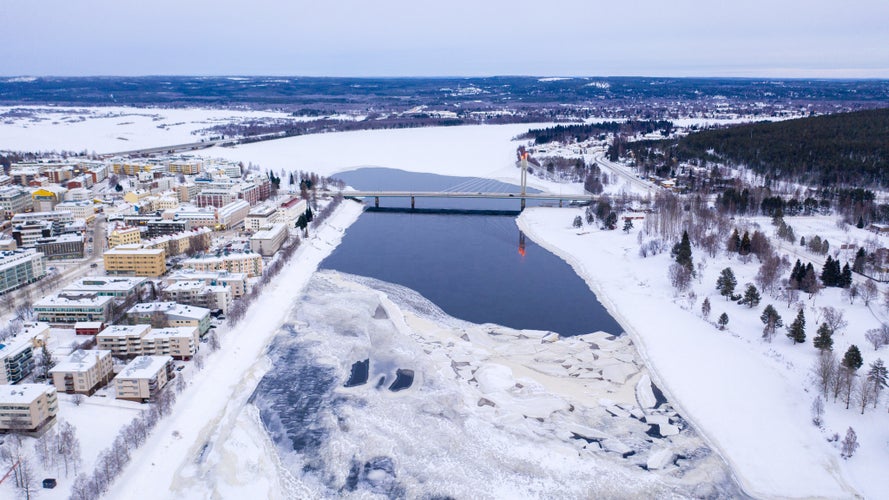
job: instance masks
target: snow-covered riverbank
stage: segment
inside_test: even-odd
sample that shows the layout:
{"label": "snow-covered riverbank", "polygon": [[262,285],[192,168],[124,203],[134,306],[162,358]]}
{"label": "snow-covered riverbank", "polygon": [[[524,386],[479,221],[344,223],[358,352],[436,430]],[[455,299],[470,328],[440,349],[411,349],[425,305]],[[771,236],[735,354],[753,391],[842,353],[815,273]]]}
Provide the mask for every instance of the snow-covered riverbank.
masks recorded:
{"label": "snow-covered riverbank", "polygon": [[746,341],[726,332],[718,332],[714,326],[679,305],[666,277],[668,263],[662,258],[640,259],[635,235],[616,231],[587,231],[580,234],[569,225],[573,215],[566,210],[534,208],[525,211],[518,220],[520,229],[536,242],[567,260],[589,284],[599,299],[634,339],[655,381],[663,386],[668,395],[730,463],[739,481],[748,493],[762,497],[806,498],[811,497],[846,498],[860,494],[847,481],[840,469],[839,453],[810,422],[809,400],[799,397],[800,388],[795,377],[788,377],[787,367],[762,354],[760,343]]}

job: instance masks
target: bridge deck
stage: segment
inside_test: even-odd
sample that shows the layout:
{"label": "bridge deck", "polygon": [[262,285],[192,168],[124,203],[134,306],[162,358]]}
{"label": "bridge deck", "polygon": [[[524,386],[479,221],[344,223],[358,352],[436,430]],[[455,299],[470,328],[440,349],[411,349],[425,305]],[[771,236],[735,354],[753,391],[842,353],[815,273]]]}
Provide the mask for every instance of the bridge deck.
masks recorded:
{"label": "bridge deck", "polygon": [[523,195],[519,193],[493,192],[451,192],[445,191],[439,192],[417,191],[341,191],[342,196],[359,198],[376,197],[385,198],[390,197],[413,198],[478,198],[501,199],[556,200],[564,200],[591,201],[596,199],[595,195],[581,194],[528,193]]}

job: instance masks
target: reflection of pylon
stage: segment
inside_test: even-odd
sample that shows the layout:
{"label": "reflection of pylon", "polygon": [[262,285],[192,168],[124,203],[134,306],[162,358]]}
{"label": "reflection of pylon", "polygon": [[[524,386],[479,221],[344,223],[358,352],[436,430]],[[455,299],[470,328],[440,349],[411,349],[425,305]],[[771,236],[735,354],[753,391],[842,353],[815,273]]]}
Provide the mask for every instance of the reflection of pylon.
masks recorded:
{"label": "reflection of pylon", "polygon": [[524,257],[526,255],[525,246],[525,236],[523,232],[519,230],[519,246],[518,251],[520,255]]}

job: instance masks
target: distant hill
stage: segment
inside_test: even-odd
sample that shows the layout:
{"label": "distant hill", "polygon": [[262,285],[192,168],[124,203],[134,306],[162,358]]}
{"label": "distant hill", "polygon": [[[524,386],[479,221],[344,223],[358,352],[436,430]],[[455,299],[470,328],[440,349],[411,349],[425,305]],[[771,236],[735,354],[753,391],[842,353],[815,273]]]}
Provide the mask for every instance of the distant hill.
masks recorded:
{"label": "distant hill", "polygon": [[672,152],[671,156],[681,161],[698,160],[716,161],[736,166],[743,165],[762,175],[773,179],[796,180],[812,186],[889,187],[889,108],[827,115],[775,122],[761,122],[695,132],[678,140],[650,142],[629,145],[630,149],[637,150],[637,155],[646,147]]}

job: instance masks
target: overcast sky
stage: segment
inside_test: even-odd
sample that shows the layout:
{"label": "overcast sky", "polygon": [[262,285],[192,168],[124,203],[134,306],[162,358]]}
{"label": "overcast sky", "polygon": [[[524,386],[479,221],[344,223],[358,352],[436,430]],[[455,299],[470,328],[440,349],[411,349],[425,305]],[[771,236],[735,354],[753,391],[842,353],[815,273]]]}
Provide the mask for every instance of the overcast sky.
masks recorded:
{"label": "overcast sky", "polygon": [[463,76],[514,75],[613,76],[620,75],[687,76],[868,77],[889,78],[889,0],[808,1],[766,0],[723,1],[717,0],[548,0],[531,2],[519,0],[455,0],[431,3],[421,0],[258,0],[242,1],[220,0],[0,0],[0,75],[294,75],[317,76]]}

